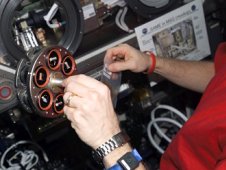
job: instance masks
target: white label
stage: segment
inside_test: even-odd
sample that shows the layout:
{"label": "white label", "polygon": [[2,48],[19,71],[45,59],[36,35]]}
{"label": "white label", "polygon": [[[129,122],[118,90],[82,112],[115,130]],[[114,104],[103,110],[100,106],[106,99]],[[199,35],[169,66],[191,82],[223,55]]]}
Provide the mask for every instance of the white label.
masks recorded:
{"label": "white label", "polygon": [[85,20],[95,16],[96,14],[95,9],[93,4],[89,4],[87,5],[83,7],[82,7],[84,18]]}

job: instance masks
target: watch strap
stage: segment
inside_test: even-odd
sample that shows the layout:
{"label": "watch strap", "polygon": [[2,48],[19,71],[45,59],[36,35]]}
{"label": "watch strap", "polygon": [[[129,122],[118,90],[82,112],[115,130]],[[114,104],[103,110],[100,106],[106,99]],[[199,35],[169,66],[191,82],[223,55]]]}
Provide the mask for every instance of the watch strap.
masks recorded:
{"label": "watch strap", "polygon": [[142,158],[136,149],[134,149],[130,152],[128,152],[121,157],[117,162],[117,163],[108,169],[106,170],[133,170],[139,166],[139,164],[142,160]]}

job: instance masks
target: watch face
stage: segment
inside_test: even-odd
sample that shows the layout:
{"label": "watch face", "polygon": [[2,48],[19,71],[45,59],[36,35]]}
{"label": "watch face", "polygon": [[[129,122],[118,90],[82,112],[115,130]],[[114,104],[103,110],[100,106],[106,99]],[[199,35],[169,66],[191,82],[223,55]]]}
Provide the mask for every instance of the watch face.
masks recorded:
{"label": "watch face", "polygon": [[132,152],[129,152],[127,153],[121,157],[118,161],[118,163],[119,163],[121,167],[123,167],[124,170],[132,170],[138,167],[139,166],[139,162],[135,157]]}

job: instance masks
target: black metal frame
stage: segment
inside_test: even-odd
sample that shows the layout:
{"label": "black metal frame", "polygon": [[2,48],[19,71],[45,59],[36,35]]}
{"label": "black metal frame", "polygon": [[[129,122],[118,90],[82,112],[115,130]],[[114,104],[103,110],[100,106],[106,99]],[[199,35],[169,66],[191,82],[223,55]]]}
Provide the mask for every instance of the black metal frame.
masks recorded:
{"label": "black metal frame", "polygon": [[[12,27],[13,22],[12,20],[15,15],[16,10],[23,0],[16,0],[18,1],[10,0],[3,0],[5,1],[0,1],[0,56],[4,56],[15,66],[20,59],[25,58],[26,58],[26,54],[24,50],[17,46],[14,40],[11,27]],[[55,2],[59,4],[60,8],[63,8],[68,19],[64,34],[62,38],[58,44],[56,44],[64,47],[68,50],[73,54],[74,54],[78,47],[82,39],[84,27],[84,20],[81,7],[79,1],[75,0],[55,0]]]}
{"label": "black metal frame", "polygon": [[181,4],[182,4],[181,0],[169,0],[169,3],[166,5],[162,7],[157,8],[146,5],[142,2],[139,0],[125,0],[129,7],[135,11],[136,13],[145,18],[153,18],[162,14],[171,10]]}

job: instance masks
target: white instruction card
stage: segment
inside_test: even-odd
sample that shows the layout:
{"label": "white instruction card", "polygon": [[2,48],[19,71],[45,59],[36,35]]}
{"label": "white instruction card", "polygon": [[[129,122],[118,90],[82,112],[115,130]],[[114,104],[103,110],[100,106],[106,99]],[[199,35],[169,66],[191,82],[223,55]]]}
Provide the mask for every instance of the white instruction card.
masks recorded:
{"label": "white instruction card", "polygon": [[210,49],[205,20],[203,9],[202,0],[195,0],[166,14],[160,17],[142,25],[136,28],[135,29],[136,34],[139,45],[140,51],[151,51],[158,56],[163,57],[175,58],[189,60],[201,60],[211,54]]}

